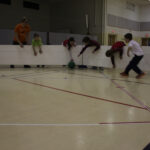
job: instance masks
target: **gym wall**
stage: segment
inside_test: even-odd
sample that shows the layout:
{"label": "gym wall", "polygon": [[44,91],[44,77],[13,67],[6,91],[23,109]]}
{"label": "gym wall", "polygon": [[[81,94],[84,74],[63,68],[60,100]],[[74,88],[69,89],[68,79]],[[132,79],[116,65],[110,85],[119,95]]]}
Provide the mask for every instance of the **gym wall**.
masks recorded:
{"label": "gym wall", "polygon": [[41,9],[37,10],[27,8],[23,8],[23,0],[11,0],[11,5],[0,4],[0,18],[1,22],[0,25],[0,29],[15,29],[13,28],[17,25],[16,24],[20,23],[21,20],[23,16],[25,16],[29,18],[29,20],[32,30],[37,31],[49,31],[50,23],[49,5],[47,5],[47,3],[42,0],[32,0],[32,2],[38,3]]}
{"label": "gym wall", "polygon": [[95,34],[100,35],[102,32],[102,22],[103,0],[102,1],[96,0],[70,0],[64,0],[66,1],[56,2],[52,4],[50,9],[51,25],[50,24],[52,32],[69,32],[79,34],[87,34],[86,25],[85,15],[88,14],[89,18],[89,31],[91,34]]}
{"label": "gym wall", "polygon": [[128,32],[134,33],[133,34],[136,41],[141,42],[141,38],[150,35],[150,19],[149,15],[150,7],[149,5],[146,5],[142,6],[135,3],[133,3],[134,5],[133,9],[129,9],[127,6],[127,0],[124,1],[120,0],[114,0],[116,1],[111,0],[107,0],[106,22],[105,39],[105,44],[108,44],[108,34],[116,34],[117,36],[117,40],[121,40],[122,39],[124,34]]}

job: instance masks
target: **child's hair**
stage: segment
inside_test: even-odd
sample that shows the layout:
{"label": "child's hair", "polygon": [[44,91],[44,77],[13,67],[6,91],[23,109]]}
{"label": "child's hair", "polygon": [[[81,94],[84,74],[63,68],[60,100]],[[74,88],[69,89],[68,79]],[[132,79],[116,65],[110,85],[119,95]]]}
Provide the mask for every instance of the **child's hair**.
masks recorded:
{"label": "child's hair", "polygon": [[124,37],[129,40],[131,41],[133,38],[133,37],[131,33],[127,33],[127,35],[126,33]]}
{"label": "child's hair", "polygon": [[75,41],[74,37],[70,37],[69,40],[71,42],[75,42]]}
{"label": "child's hair", "polygon": [[71,46],[71,42],[75,42],[75,39],[72,37],[71,37],[67,40],[69,41],[68,44],[68,50],[71,50],[72,44]]}
{"label": "child's hair", "polygon": [[41,36],[37,33],[34,33],[33,37],[36,38],[34,37],[39,37]]}
{"label": "child's hair", "polygon": [[90,38],[88,37],[84,37],[82,41],[84,43],[88,43],[90,40]]}

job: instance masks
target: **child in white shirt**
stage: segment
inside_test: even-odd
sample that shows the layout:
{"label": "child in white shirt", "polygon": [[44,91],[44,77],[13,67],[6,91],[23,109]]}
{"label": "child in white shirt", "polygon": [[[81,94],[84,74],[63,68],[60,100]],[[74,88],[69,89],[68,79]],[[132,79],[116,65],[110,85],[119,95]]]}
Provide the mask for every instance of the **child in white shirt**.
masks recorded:
{"label": "child in white shirt", "polygon": [[129,65],[128,65],[123,73],[120,74],[123,76],[128,76],[130,71],[133,70],[138,74],[136,77],[138,79],[139,79],[145,75],[145,74],[138,66],[138,65],[143,58],[144,57],[144,53],[142,49],[139,44],[138,42],[137,44],[137,42],[133,40],[133,37],[131,33],[129,33],[124,36],[125,38],[126,43],[130,43],[128,45],[128,49],[127,54],[130,58],[130,50],[134,55],[134,56],[132,60],[130,61]]}

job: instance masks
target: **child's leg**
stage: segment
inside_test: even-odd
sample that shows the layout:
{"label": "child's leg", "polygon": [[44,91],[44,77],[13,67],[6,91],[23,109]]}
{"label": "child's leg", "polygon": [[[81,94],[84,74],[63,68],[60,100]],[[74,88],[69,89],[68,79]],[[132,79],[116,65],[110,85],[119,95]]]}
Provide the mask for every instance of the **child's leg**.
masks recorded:
{"label": "child's leg", "polygon": [[150,143],[143,149],[144,150],[150,150]]}
{"label": "child's leg", "polygon": [[133,69],[137,74],[141,74],[142,72],[137,66],[143,57],[144,56],[134,56],[134,57],[130,62],[128,66],[126,68],[124,73],[129,74],[130,70]]}
{"label": "child's leg", "polygon": [[123,48],[119,50],[120,59],[122,59],[123,55]]}
{"label": "child's leg", "polygon": [[33,51],[35,56],[37,56],[37,54],[36,50],[34,46],[32,46]]}
{"label": "child's leg", "polygon": [[142,74],[144,72],[136,65],[138,65],[141,60],[142,60],[143,56],[135,56],[137,57],[136,64],[133,68],[134,71],[138,74]]}

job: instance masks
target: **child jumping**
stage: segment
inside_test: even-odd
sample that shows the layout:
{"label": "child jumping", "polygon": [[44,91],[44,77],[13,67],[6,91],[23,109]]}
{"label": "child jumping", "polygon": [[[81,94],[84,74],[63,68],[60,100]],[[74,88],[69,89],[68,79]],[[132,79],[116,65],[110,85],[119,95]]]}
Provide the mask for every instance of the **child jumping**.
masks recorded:
{"label": "child jumping", "polygon": [[130,58],[130,50],[134,55],[134,56],[128,65],[123,73],[121,73],[121,76],[125,76],[128,77],[130,71],[133,70],[138,74],[136,77],[138,79],[139,79],[145,75],[145,73],[141,70],[140,69],[138,66],[138,65],[144,56],[144,53],[142,49],[139,44],[138,42],[137,44],[137,42],[133,40],[133,37],[131,33],[129,33],[124,36],[125,38],[126,43],[130,43],[128,45],[128,49],[127,54]]}
{"label": "child jumping", "polygon": [[125,45],[126,44],[122,41],[117,41],[119,42],[114,43],[111,48],[111,49],[106,52],[106,56],[109,57],[111,57],[111,61],[114,69],[115,67],[116,69],[115,59],[114,53],[115,55],[115,53],[119,53],[120,57],[121,60],[123,56],[123,49]]}
{"label": "child jumping", "polygon": [[93,50],[93,54],[94,53],[100,49],[100,44],[96,41],[92,40],[88,37],[84,37],[82,42],[83,42],[85,46],[81,51],[78,56],[79,58],[81,54],[82,55],[84,52],[88,47],[93,47],[93,46],[97,47]]}

